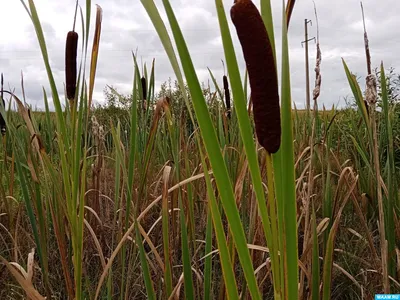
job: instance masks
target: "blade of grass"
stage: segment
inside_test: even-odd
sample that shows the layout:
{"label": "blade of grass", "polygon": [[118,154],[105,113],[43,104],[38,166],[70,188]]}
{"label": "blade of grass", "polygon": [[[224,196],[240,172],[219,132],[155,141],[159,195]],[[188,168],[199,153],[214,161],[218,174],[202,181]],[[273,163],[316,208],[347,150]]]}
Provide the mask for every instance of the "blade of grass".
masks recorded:
{"label": "blade of grass", "polygon": [[[212,298],[212,257],[211,255],[206,257],[204,265],[204,300],[211,300]],[[212,250],[212,218],[210,210],[210,205],[208,208],[207,218],[206,233],[205,256],[209,254]]]}
{"label": "blade of grass", "polygon": [[319,300],[319,296],[320,276],[319,253],[319,246],[317,228],[316,219],[316,215],[315,210],[313,204],[312,219],[312,229],[313,233],[312,234],[313,241],[312,260],[312,279],[311,290],[312,300]]}
{"label": "blade of grass", "polygon": [[[339,210],[335,218],[335,220],[329,233],[326,250],[324,258],[323,273],[323,291],[322,300],[331,300],[332,273],[333,257],[334,248],[334,244],[342,213],[345,207],[350,196],[357,184],[358,180],[358,176],[356,176],[353,183],[348,192],[345,196],[343,200]],[[342,172],[346,172],[345,170]]]}
{"label": "blade of grass", "polygon": [[284,189],[278,194],[278,202],[282,203],[280,207],[278,204],[278,211],[283,206],[283,211],[284,221],[283,228],[279,228],[283,237],[283,246],[285,265],[285,297],[288,299],[297,299],[298,295],[298,253],[297,220],[297,209],[295,188],[294,155],[292,115],[292,105],[290,83],[289,50],[286,24],[285,5],[285,1],[282,1],[282,54],[281,107],[282,137],[280,153],[282,161],[282,185],[279,187]]}
{"label": "blade of grass", "polygon": [[342,61],[348,81],[354,97],[361,113],[361,115],[368,129],[369,129],[369,118],[361,90],[356,78],[350,71],[346,63],[345,62],[343,58]]}
{"label": "blade of grass", "polygon": [[382,112],[384,116],[384,120],[386,127],[386,138],[388,143],[387,147],[388,159],[388,173],[387,178],[388,192],[388,196],[386,200],[386,216],[385,220],[386,230],[386,238],[388,242],[388,263],[389,275],[396,278],[396,250],[394,216],[394,208],[397,202],[396,181],[396,177],[393,140],[392,114],[389,108],[388,94],[386,82],[386,77],[383,63],[381,63],[381,68],[380,72],[381,78],[381,93],[383,109]]}
{"label": "blade of grass", "polygon": [[169,224],[168,201],[168,189],[169,175],[171,171],[171,167],[166,166],[164,170],[163,177],[163,182],[162,215],[162,226],[163,236],[164,258],[164,264],[165,266],[164,275],[165,293],[167,298],[169,298],[172,292],[172,279],[170,258],[169,233]]}
{"label": "blade of grass", "polygon": [[[91,59],[90,71],[89,90],[88,106],[88,110],[90,110],[91,106],[94,88],[96,71],[97,67],[97,62],[99,53],[100,39],[101,32],[102,16],[102,8],[98,5],[96,5],[97,9],[96,10],[96,23],[94,36],[93,43]],[[88,33],[87,31],[87,35],[88,37]]]}
{"label": "blade of grass", "polygon": [[270,40],[275,59],[276,60],[275,36],[274,33],[273,18],[271,4],[271,0],[260,0],[261,14],[262,17]]}

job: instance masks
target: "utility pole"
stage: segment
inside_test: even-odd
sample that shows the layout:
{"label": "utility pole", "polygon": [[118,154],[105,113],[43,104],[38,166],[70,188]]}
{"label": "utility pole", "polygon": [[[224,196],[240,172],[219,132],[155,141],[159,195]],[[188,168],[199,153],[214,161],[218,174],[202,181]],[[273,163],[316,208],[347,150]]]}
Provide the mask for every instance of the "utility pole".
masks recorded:
{"label": "utility pole", "polygon": [[302,43],[302,45],[305,44],[305,58],[306,78],[306,105],[307,113],[311,112],[310,111],[310,92],[309,73],[309,59],[308,46],[308,42],[314,40],[315,42],[315,37],[309,39],[308,36],[308,26],[309,22],[312,26],[312,21],[307,19],[306,18],[304,23],[305,29],[305,39]]}

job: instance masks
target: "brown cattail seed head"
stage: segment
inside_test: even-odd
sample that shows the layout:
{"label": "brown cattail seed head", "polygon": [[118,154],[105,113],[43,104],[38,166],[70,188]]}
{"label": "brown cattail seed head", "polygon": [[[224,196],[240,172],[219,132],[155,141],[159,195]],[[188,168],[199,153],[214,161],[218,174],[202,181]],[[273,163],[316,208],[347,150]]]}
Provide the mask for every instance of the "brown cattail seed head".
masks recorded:
{"label": "brown cattail seed head", "polygon": [[[6,131],[6,126],[5,119],[4,119],[2,114],[0,112],[0,130],[2,135],[5,135]],[[0,96],[4,110],[5,108],[5,102],[3,96],[3,86],[4,82],[3,78],[3,74],[1,74],[0,91]]]}
{"label": "brown cattail seed head", "polygon": [[270,153],[274,153],[279,150],[281,139],[281,128],[278,85],[275,62],[272,47],[264,24],[261,16],[258,10],[251,0],[237,0],[231,9],[231,17],[236,29],[242,48],[249,76],[253,106],[254,119],[257,137],[261,145]]}
{"label": "brown cattail seed head", "polygon": [[377,85],[376,78],[374,74],[369,74],[366,78],[366,92],[365,99],[369,105],[372,105],[376,104],[378,96],[377,93]]}
{"label": "brown cattail seed head", "polygon": [[364,99],[364,103],[367,113],[368,117],[369,115],[369,106],[367,101],[365,100]]}
{"label": "brown cattail seed head", "polygon": [[229,84],[227,78],[228,77],[224,75],[223,78],[223,83],[225,96],[225,100],[227,112],[228,118],[230,118],[231,112],[230,114],[231,106],[231,101],[230,97]]}
{"label": "brown cattail seed head", "polygon": [[72,101],[75,97],[76,88],[77,66],[77,56],[78,38],[78,34],[74,31],[69,31],[67,35],[66,43],[65,62],[66,87],[67,98]]}
{"label": "brown cattail seed head", "polygon": [[143,96],[143,100],[147,100],[147,88],[146,79],[147,78],[143,77],[142,76],[141,81]]}

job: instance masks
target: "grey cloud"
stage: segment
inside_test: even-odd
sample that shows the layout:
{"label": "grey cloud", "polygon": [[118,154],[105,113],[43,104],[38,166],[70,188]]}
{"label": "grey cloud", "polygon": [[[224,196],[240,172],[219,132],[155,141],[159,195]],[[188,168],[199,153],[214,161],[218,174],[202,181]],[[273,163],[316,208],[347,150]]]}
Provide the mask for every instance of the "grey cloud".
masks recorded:
{"label": "grey cloud", "polygon": [[[175,78],[166,54],[150,20],[139,1],[123,0],[100,0],[96,2],[103,8],[103,20],[101,40],[94,98],[101,103],[103,88],[108,84],[117,87],[120,92],[130,93],[132,88],[133,65],[131,51],[138,49],[139,64],[145,63],[150,67],[153,57],[156,61],[156,83],[158,87],[170,77]],[[320,103],[330,106],[351,93],[343,68],[341,58],[345,59],[352,71],[364,78],[366,71],[363,44],[363,32],[359,0],[315,0],[318,9],[320,38],[322,54],[322,85]],[[200,81],[205,82],[209,81],[208,66],[220,82],[223,74],[221,61],[224,57],[214,0],[171,0],[185,37]],[[29,102],[43,107],[42,85],[49,92],[47,77],[32,24],[23,9],[14,5],[9,14],[14,14],[16,19],[23,20],[26,28],[21,35],[21,42],[10,42],[0,40],[0,71],[5,73],[7,82],[20,93],[20,71],[24,71],[26,94]],[[400,40],[395,30],[400,24],[397,14],[400,8],[400,3],[395,0],[381,1],[378,6],[374,0],[364,0],[364,6],[374,68],[383,60],[386,66],[400,68],[400,59],[395,51],[400,45]],[[65,35],[71,28],[75,0],[56,1],[45,0],[37,1],[38,9],[45,35],[52,67],[60,94],[63,94],[64,70],[64,51]],[[316,35],[316,25],[312,0],[305,0],[296,2],[289,31],[291,67],[292,97],[298,107],[303,107],[305,100],[304,50],[301,46],[304,36],[304,18],[313,19],[313,26],[309,28],[311,38]],[[272,1],[279,69],[280,63],[281,1]],[[240,69],[242,73],[245,67],[240,46],[237,39],[235,29],[230,21],[229,10],[233,0],[223,0],[235,46]],[[315,44],[310,42],[310,73],[311,89],[314,84]],[[162,16],[166,20],[165,14],[160,0],[156,0]],[[95,8],[93,4],[91,40],[93,36],[93,26],[95,18]],[[3,11],[5,1],[0,1],[0,11]],[[80,33],[80,20],[77,24]]]}

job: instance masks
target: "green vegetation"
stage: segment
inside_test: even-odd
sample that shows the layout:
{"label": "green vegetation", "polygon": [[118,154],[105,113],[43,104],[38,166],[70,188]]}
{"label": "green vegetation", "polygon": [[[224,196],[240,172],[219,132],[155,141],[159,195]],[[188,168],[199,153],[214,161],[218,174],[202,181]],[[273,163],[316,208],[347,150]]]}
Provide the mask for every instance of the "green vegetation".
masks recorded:
{"label": "green vegetation", "polygon": [[[155,87],[154,61],[140,68],[133,54],[132,63],[134,72],[131,95],[122,95],[111,86],[105,88],[106,106],[92,105],[98,52],[101,38],[101,8],[97,6],[93,51],[88,53],[91,10],[91,0],[86,0],[86,16],[81,11],[82,27],[78,42],[84,55],[76,70],[70,66],[68,99],[60,100],[52,73],[39,16],[33,0],[23,4],[36,31],[49,81],[55,112],[48,110],[48,91],[42,90],[46,112],[33,112],[15,95],[1,88],[1,96],[9,106],[0,105],[7,126],[0,148],[0,299],[213,299],[370,299],[376,293],[400,293],[400,224],[399,217],[400,133],[399,84],[395,70],[385,71],[383,64],[368,79],[365,93],[343,60],[344,71],[353,94],[345,109],[318,107],[320,59],[317,63],[313,113],[293,109],[290,90],[290,70],[286,26],[295,1],[283,2],[282,71],[278,76],[280,105],[281,143],[277,153],[269,153],[257,142],[253,112],[261,106],[252,106],[248,81],[253,82],[252,72],[241,78],[237,57],[244,53],[235,53],[229,26],[231,19],[225,15],[223,0],[215,0],[225,57],[233,105],[229,111],[225,105],[226,82],[209,72],[216,90],[200,84],[173,8],[167,0],[158,6],[151,0],[141,0],[160,38],[175,73],[176,81]],[[261,0],[261,13],[272,48],[269,59],[276,61],[274,31],[269,0]],[[159,15],[163,7],[168,20],[166,25]],[[84,68],[86,58],[90,60],[90,70]],[[11,103],[15,103],[19,111],[10,111]],[[166,29],[167,24],[172,30],[171,35]]]}

